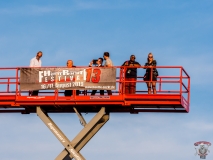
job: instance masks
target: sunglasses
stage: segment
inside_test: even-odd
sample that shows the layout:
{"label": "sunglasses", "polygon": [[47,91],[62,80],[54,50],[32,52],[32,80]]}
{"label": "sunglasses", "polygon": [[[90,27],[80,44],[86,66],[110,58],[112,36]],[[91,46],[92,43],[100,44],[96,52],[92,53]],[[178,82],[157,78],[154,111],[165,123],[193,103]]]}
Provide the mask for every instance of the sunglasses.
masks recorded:
{"label": "sunglasses", "polygon": [[153,56],[149,56],[148,58],[153,58]]}
{"label": "sunglasses", "polygon": [[137,58],[134,57],[130,57],[135,59]]}

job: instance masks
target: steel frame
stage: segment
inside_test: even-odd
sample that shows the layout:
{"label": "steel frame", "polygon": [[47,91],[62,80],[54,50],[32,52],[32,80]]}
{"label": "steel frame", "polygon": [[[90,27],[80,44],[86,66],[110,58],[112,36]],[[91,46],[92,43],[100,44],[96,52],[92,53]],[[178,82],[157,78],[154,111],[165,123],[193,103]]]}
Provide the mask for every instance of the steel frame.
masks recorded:
{"label": "steel frame", "polygon": [[[78,160],[86,160],[80,152],[80,151],[101,128],[109,119],[109,112],[118,112],[122,113],[127,112],[133,114],[141,112],[166,112],[185,113],[189,112],[190,98],[190,78],[186,71],[180,66],[159,66],[155,68],[179,69],[179,76],[158,76],[157,82],[159,86],[156,94],[145,94],[148,92],[143,90],[137,90],[137,94],[132,94],[126,95],[124,88],[126,82],[125,75],[126,67],[116,67],[119,71],[119,76],[116,81],[118,88],[111,96],[91,96],[87,91],[83,91],[83,95],[76,95],[75,91],[73,91],[73,96],[67,97],[61,96],[62,92],[57,90],[49,92],[47,91],[39,92],[43,95],[35,96],[29,96],[27,91],[19,91],[19,68],[0,68],[0,71],[11,71],[15,72],[15,76],[5,77],[0,76],[0,113],[21,113],[23,114],[36,113],[45,124],[60,142],[64,146],[64,150],[56,157],[56,160],[69,160],[73,159]],[[84,127],[71,142],[47,114],[49,113],[66,113],[76,113],[81,123]],[[84,112],[92,112],[97,113],[87,124],[81,113]],[[171,83],[179,85],[177,90],[163,90],[163,85]],[[146,83],[142,80],[143,76],[139,75],[137,80],[135,81],[137,84]],[[2,90],[2,86],[6,86],[6,90]],[[145,68],[143,66],[136,68]]]}
{"label": "steel frame", "polygon": [[55,136],[61,143],[65,148],[56,158],[55,160],[70,160],[74,158],[76,160],[85,160],[85,158],[81,155],[80,151],[88,142],[101,128],[109,119],[109,113],[105,113],[105,107],[102,107],[98,113],[93,117],[89,123],[86,123],[86,122],[81,114],[81,113],[78,112],[76,108],[74,108],[75,111],[80,120],[84,127],[75,138],[71,141],[70,141],[58,127],[48,115],[40,106],[37,106],[37,114],[40,118]]}

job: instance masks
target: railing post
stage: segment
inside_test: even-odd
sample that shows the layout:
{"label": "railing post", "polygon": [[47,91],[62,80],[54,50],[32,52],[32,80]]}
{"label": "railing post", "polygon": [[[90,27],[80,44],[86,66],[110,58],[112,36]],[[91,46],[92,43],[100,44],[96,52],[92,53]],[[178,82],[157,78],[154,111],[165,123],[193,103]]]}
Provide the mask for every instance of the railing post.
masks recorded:
{"label": "railing post", "polygon": [[190,101],[190,77],[188,77],[188,94],[187,99],[189,103]]}
{"label": "railing post", "polygon": [[[121,81],[121,67],[119,73],[118,86],[118,94],[120,95],[122,91],[121,86],[122,88]],[[117,74],[116,76],[116,82],[117,82]],[[116,72],[117,70],[119,68],[116,68]],[[117,84],[117,83],[116,83],[116,84]]]}
{"label": "railing post", "polygon": [[125,93],[125,81],[126,81],[125,77],[126,79],[125,75],[126,71],[126,67],[122,67],[122,69],[120,69],[120,78],[121,82],[122,86],[121,84],[122,88],[121,86],[121,91],[122,97]]}
{"label": "railing post", "polygon": [[180,94],[182,97],[182,82],[183,84],[182,79],[182,75],[183,71],[182,73],[183,70],[181,66],[180,71]]}
{"label": "railing post", "polygon": [[55,89],[55,92],[54,95],[55,93],[54,97],[55,95],[55,100],[58,100],[58,89]]}
{"label": "railing post", "polygon": [[76,90],[72,90],[73,96],[76,101]]}
{"label": "railing post", "polygon": [[8,78],[7,91],[8,94],[9,92],[9,88],[10,78]]}
{"label": "railing post", "polygon": [[18,72],[19,68],[16,68],[16,97],[17,99],[18,91],[18,85],[19,83],[18,78],[19,80],[18,76]]}
{"label": "railing post", "polygon": [[162,83],[162,78],[160,77],[159,90],[159,92],[161,92],[162,86],[161,87]]}

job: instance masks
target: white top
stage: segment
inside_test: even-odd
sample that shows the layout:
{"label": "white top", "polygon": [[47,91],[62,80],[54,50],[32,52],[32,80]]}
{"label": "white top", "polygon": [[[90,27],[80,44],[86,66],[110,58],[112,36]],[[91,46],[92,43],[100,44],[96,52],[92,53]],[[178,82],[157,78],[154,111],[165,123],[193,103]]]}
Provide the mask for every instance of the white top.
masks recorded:
{"label": "white top", "polygon": [[42,63],[40,58],[39,61],[35,58],[37,57],[35,57],[31,59],[30,62],[30,67],[41,67],[41,63]]}
{"label": "white top", "polygon": [[109,58],[107,59],[106,60],[104,66],[107,67],[105,66],[109,66],[107,65],[113,66],[113,63],[111,59]]}

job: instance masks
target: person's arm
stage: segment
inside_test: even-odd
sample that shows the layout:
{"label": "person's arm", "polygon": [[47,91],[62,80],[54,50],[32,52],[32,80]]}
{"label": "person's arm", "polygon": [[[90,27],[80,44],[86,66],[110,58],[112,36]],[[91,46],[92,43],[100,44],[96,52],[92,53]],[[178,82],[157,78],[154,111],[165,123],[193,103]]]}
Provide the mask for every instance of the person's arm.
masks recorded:
{"label": "person's arm", "polygon": [[124,66],[128,66],[130,64],[128,63],[130,62],[126,61],[121,65]]}
{"label": "person's arm", "polygon": [[134,66],[139,67],[141,66],[137,61],[134,65]]}
{"label": "person's arm", "polygon": [[156,60],[153,60],[152,64],[153,68],[153,72],[156,72],[157,71],[156,67],[157,63]]}
{"label": "person's arm", "polygon": [[153,60],[152,66],[154,66],[154,68],[157,64],[156,60]]}
{"label": "person's arm", "polygon": [[89,63],[89,67],[92,67],[93,61],[93,60]]}
{"label": "person's arm", "polygon": [[106,67],[110,67],[113,66],[109,63],[110,64],[106,64]]}
{"label": "person's arm", "polygon": [[144,68],[142,69],[147,69],[148,63],[145,63]]}

